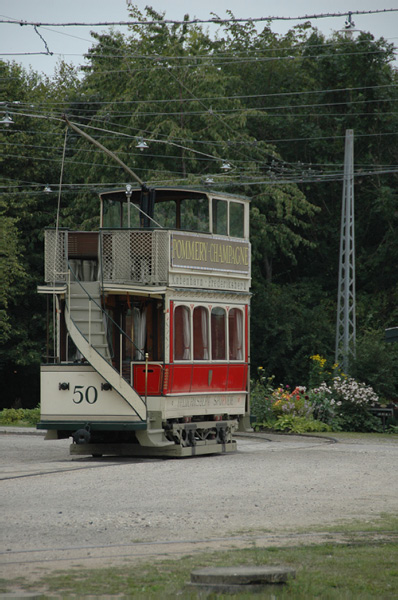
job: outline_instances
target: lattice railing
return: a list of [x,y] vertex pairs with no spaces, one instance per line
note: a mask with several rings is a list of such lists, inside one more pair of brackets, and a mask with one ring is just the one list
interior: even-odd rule
[[147,285],[166,284],[167,280],[169,259],[169,232],[160,230],[149,231],[123,230],[101,230],[102,275],[104,283],[127,283],[132,282]]
[[67,278],[67,266],[68,244],[68,230],[63,230],[49,229],[45,231],[44,243],[45,241],[45,273],[44,277],[46,283],[57,282],[64,282]]

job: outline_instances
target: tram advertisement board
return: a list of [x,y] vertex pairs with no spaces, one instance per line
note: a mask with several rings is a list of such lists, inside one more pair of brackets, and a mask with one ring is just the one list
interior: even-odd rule
[[186,233],[173,233],[171,237],[171,266],[175,267],[190,268],[217,271],[225,271],[239,273],[245,275],[249,275],[250,271],[250,245],[248,241]]

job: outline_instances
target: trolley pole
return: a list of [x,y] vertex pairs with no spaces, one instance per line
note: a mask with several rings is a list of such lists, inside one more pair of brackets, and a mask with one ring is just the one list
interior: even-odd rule
[[356,329],[355,268],[355,242],[354,219],[354,175],[353,171],[354,141],[354,130],[346,130],[344,164],[344,175],[341,222],[339,271],[338,286],[338,298],[335,353],[335,362],[341,366],[345,373],[349,372],[350,360],[355,357]]

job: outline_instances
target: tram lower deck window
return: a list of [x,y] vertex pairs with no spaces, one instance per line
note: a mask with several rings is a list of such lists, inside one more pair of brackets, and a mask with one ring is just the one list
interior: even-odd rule
[[211,336],[212,358],[214,360],[226,360],[226,313],[224,309],[220,307],[212,308],[211,315]]
[[188,307],[182,305],[176,307],[174,314],[174,356],[175,360],[190,360],[191,335],[190,326],[190,312]]
[[201,306],[194,307],[193,316],[193,338],[194,360],[209,360],[209,346],[208,323],[208,312],[206,308]]
[[174,355],[174,360],[181,361],[185,360],[204,361],[244,361],[244,311],[239,308],[232,308],[228,311],[220,306],[213,306],[210,312],[206,306],[194,306],[178,305],[174,311],[173,343]]
[[229,343],[229,360],[243,360],[243,314],[241,310],[236,308],[232,308],[229,312],[228,319]]

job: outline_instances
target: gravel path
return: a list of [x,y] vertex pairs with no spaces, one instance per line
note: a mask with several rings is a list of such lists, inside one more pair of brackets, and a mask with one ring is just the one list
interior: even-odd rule
[[245,436],[238,440],[238,453],[178,460],[94,458],[69,457],[69,441],[45,441],[38,435],[8,435],[0,435],[1,531],[2,577],[12,577],[79,565],[90,567],[104,564],[120,564],[133,558],[168,556],[200,550],[250,545],[253,541],[264,546],[292,538],[297,543],[298,530],[302,541],[323,539],[321,535],[309,533],[310,528],[333,526],[355,519],[374,520],[382,513],[396,513],[398,508],[398,436],[340,437],[338,443],[319,438],[280,436]]

